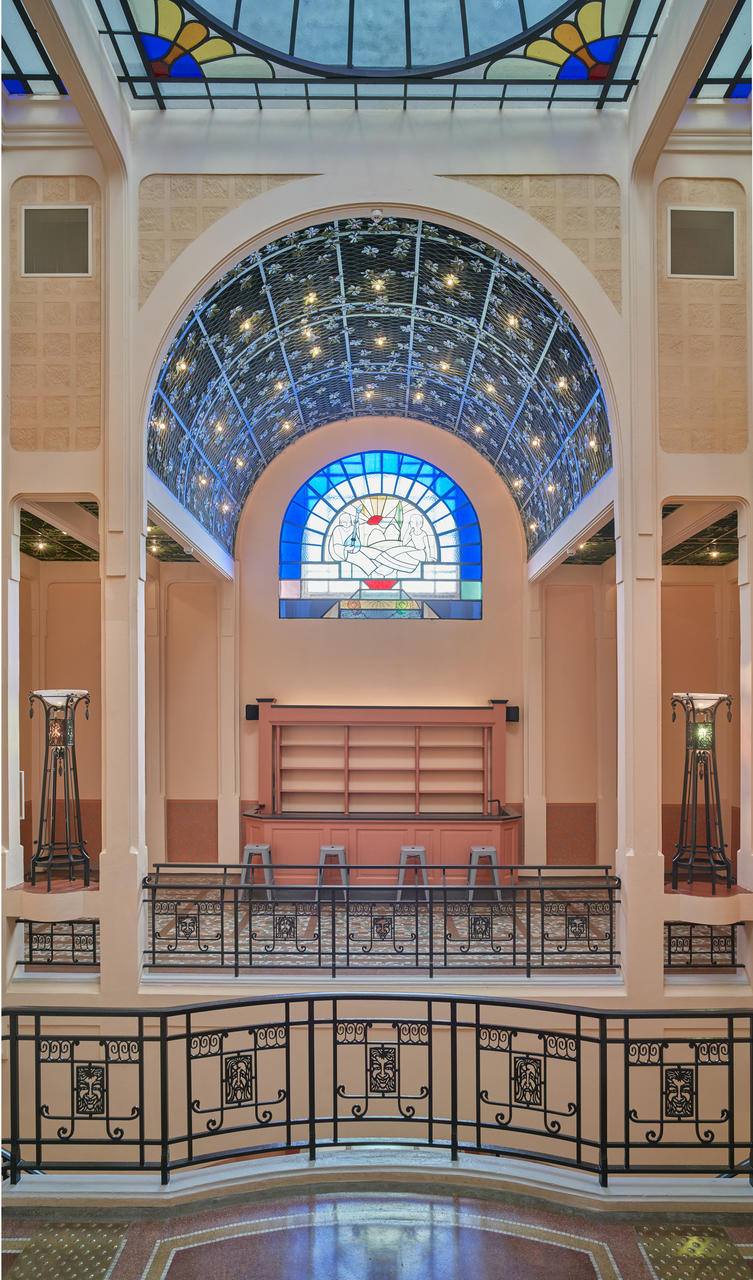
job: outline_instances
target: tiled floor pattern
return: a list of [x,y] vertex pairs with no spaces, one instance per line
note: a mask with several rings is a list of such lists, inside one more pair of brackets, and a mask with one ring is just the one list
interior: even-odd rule
[[702,1280],[750,1280],[753,1275],[753,1224],[724,1227],[662,1219],[658,1226],[459,1197],[353,1194],[263,1201],[253,1210],[236,1207],[148,1221],[35,1226],[31,1219],[5,1219],[2,1275],[15,1280],[205,1280],[467,1280]]

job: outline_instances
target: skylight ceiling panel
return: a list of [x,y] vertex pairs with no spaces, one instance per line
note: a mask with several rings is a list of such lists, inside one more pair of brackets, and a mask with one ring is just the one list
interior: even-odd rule
[[[268,0],[241,0],[237,25],[237,30],[249,33],[253,32],[260,44],[272,49],[281,50],[289,50],[293,15],[297,7],[295,0],[275,0],[274,4]],[[225,0],[228,8],[235,8],[236,0]],[[232,17],[226,22],[232,26]]]
[[405,307],[401,311],[366,314],[349,312],[347,323],[352,364],[354,369],[389,372],[399,369],[404,372],[408,369],[410,343],[411,317],[409,308]]
[[406,235],[400,223],[392,219],[387,227],[360,221],[340,221],[339,251],[344,281],[344,295],[349,306],[354,303],[376,311],[384,305],[410,307],[413,301],[416,240],[414,226]]
[[412,64],[414,68],[429,67],[463,59],[468,52],[464,40],[461,6],[458,0],[413,0],[410,7]]
[[435,376],[450,376],[462,385],[471,366],[478,336],[477,328],[469,324],[455,325],[442,313],[422,310],[414,322],[412,353],[413,369]]
[[293,53],[301,60],[326,66],[344,66],[348,64],[348,37],[350,0],[299,0]]
[[521,30],[520,0],[465,0],[466,19],[468,27],[469,44],[472,49],[481,49],[488,48],[501,44],[517,35]]
[[405,66],[407,61],[405,0],[380,0],[379,4],[356,4],[354,13],[352,61],[355,66],[366,68],[397,67]]
[[330,369],[322,371],[315,381],[301,383],[299,387],[299,399],[306,422],[317,425],[353,416],[350,384],[346,368],[334,366]]

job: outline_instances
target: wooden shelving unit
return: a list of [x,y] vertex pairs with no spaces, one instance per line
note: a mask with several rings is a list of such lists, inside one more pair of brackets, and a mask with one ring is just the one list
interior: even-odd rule
[[487,816],[504,803],[504,704],[496,703],[487,708],[458,708],[288,707],[264,701],[260,708],[260,796],[267,814],[386,815],[461,814]]

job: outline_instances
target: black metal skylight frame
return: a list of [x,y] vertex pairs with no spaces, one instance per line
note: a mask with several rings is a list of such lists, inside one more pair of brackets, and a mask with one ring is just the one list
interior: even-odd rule
[[[750,97],[751,73],[751,40],[749,37],[746,47],[740,49],[740,59],[732,76],[718,74],[718,65],[724,54],[728,52],[728,42],[740,18],[747,12],[747,24],[743,21],[750,38],[751,24],[751,0],[737,0],[737,1],[709,59],[691,94],[691,99],[698,99],[704,89],[713,86],[717,88],[719,92],[711,96],[731,100],[739,98],[745,100]],[[747,93],[739,92],[747,86]]]
[[[2,47],[3,60],[2,79],[6,92],[11,95],[67,96],[67,91],[32,21],[20,0],[3,0]],[[34,67],[25,54],[18,39],[14,39],[14,31],[19,23],[23,27],[43,68]]]
[[[244,52],[266,59],[271,69],[271,77],[245,80],[215,75],[210,79],[157,79],[135,35],[135,26],[126,0],[117,0],[124,16],[122,25],[113,26],[105,0],[88,0],[119,80],[129,92],[131,102],[137,106],[182,107],[245,105],[261,108],[281,105],[303,106],[308,110],[325,103],[361,108],[391,104],[406,108],[422,103],[455,108],[482,105],[499,110],[511,104],[602,108],[608,104],[625,104],[638,80],[668,0],[656,0],[640,31],[633,29],[645,6],[638,0],[632,0],[617,51],[604,81],[541,79],[534,74],[528,79],[495,80],[485,77],[485,71],[506,54],[522,52],[527,42],[552,28],[552,22],[575,15],[583,3],[554,5],[550,14],[510,40],[477,52],[470,52],[467,58],[420,69],[325,66],[298,59],[248,38],[209,13],[207,8],[190,0],[181,0],[183,9]],[[141,71],[131,67],[120,41],[127,41],[132,55],[133,41],[139,48]],[[463,12],[465,0],[457,0]],[[350,13],[356,0],[350,0]]]

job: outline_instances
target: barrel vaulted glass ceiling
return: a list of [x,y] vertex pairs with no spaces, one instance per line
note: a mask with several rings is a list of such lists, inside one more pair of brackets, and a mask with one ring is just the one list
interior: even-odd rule
[[[551,0],[262,0],[217,0],[203,5],[186,0],[81,0],[99,31],[116,74],[133,106],[198,106],[338,103],[342,105],[445,103],[454,107],[477,103],[502,107],[511,103],[597,107],[625,103],[643,71],[662,20],[670,6],[683,0],[589,0],[585,3],[554,4]],[[3,80],[9,94],[65,93],[22,6],[22,0],[3,0]],[[740,0],[693,94],[702,98],[747,97],[750,93],[750,0]]]
[[612,466],[611,442],[602,389],[584,341],[560,303],[521,265],[481,241],[415,219],[339,220],[292,233],[244,259],[211,288],[182,324],[159,375],[148,421],[148,466],[216,540],[232,552],[239,515],[259,474],[291,442],[329,421],[385,414],[421,419],[450,431],[483,454],[507,485],[519,509],[530,552],[546,539]]

